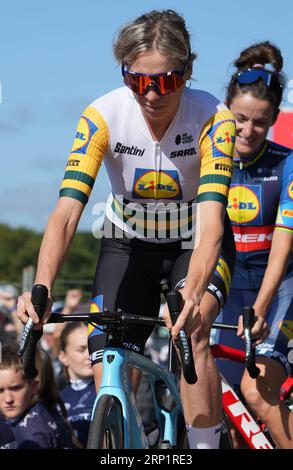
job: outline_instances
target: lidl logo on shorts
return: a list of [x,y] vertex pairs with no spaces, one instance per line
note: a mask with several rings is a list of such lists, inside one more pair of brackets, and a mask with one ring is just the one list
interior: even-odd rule
[[248,223],[252,221],[262,223],[261,210],[260,199],[261,187],[257,185],[244,187],[239,185],[231,185],[229,193],[229,201],[227,209],[231,221],[236,223],[243,224]]
[[98,129],[96,125],[92,123],[89,119],[83,116],[82,116],[79,121],[71,153],[80,153],[85,154],[91,137]]
[[288,186],[288,193],[289,197],[293,200],[293,181],[291,181]]
[[139,199],[147,198],[154,199],[181,199],[182,195],[178,172],[174,170],[161,170],[157,172],[150,169],[136,169],[134,179],[132,194],[133,197]]
[[282,332],[289,340],[292,339],[293,339],[293,320],[286,320],[279,322],[278,327],[279,325],[279,328]]
[[[98,313],[103,311],[103,295],[98,295],[92,299],[90,310],[91,313]],[[88,336],[91,337],[102,333],[103,332],[99,329],[95,328],[95,326],[96,325],[88,323]],[[99,326],[99,328],[103,328],[101,327]]]
[[217,157],[228,156],[232,157],[235,141],[235,129],[233,120],[227,120],[225,121],[221,121],[213,126],[209,133],[212,139],[213,147],[213,157]]

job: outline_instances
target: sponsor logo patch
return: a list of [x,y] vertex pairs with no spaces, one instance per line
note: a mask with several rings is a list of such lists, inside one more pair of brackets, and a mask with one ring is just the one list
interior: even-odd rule
[[232,174],[232,167],[229,166],[229,165],[218,163],[216,163],[214,167],[215,167],[215,170],[222,171]]
[[79,121],[77,130],[71,153],[72,152],[75,152],[81,149],[87,145],[89,141],[90,135],[90,130],[89,123],[86,118],[82,117],[81,117],[80,121]]
[[187,144],[193,142],[193,136],[191,135],[186,134],[188,133],[183,133],[182,135],[178,134],[175,139],[175,141],[176,145],[180,145],[181,143],[183,144]]
[[229,201],[227,209],[231,221],[236,222],[240,224],[244,224],[253,221],[257,222],[261,222],[260,190],[261,191],[260,186],[245,186],[232,185],[229,194]]
[[182,157],[194,155],[196,154],[196,151],[194,147],[184,150],[172,151],[170,155],[170,158]]
[[214,157],[223,156],[223,155],[228,156],[233,156],[233,150],[235,142],[234,122],[229,120],[228,121],[224,121],[217,124],[213,126],[211,135],[214,147],[215,148],[213,154]]
[[67,163],[67,167],[72,166],[78,166],[80,162],[80,160],[74,159],[69,159]]
[[249,226],[241,227],[233,226],[234,238],[236,245],[237,251],[242,252],[251,252],[265,250],[269,250],[271,247],[274,225],[270,226]]
[[178,172],[174,170],[161,170],[157,172],[153,170],[145,169],[136,169],[134,179],[132,196],[137,199],[149,198],[152,199],[181,199],[182,193],[180,185]]
[[145,149],[139,149],[138,147],[131,145],[133,146],[128,146],[124,145],[120,142],[117,142],[115,148],[114,147],[114,152],[121,154],[124,154],[138,156],[143,156]]

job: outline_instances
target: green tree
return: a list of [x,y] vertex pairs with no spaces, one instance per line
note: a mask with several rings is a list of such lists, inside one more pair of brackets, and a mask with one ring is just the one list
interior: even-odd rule
[[[12,228],[4,224],[0,224],[0,282],[9,282],[21,284],[22,275],[22,271],[24,267],[31,265],[36,267],[38,254],[43,234],[31,230],[24,227],[16,228]],[[96,264],[100,250],[100,241],[93,237],[92,233],[84,232],[77,232],[75,236],[62,269],[58,277],[56,286],[61,285],[63,281],[66,281],[66,285],[80,287],[85,287],[83,281],[92,281]]]

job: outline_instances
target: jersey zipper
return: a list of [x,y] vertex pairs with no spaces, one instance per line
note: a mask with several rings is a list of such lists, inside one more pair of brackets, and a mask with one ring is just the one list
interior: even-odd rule
[[156,187],[155,192],[156,194],[159,183],[160,174],[159,172],[161,168],[161,158],[160,145],[157,141],[155,144],[155,162],[156,182],[155,180]]

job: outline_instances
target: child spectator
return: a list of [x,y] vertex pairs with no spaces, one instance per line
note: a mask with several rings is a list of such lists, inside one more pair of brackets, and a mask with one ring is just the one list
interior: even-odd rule
[[58,403],[62,410],[62,403],[57,393],[52,368],[50,370],[50,363],[45,352],[39,351],[37,359],[37,367],[39,371],[39,376],[35,379],[29,379],[25,375],[21,359],[17,354],[15,346],[7,345],[2,348],[2,361],[0,364],[0,411],[6,419],[6,421],[10,426],[18,448],[50,449],[57,448],[73,448],[75,447],[72,441],[69,427],[64,418],[56,409]]
[[68,415],[68,419],[73,429],[76,433],[81,444],[86,448],[92,409],[96,394],[92,371],[87,344],[87,328],[83,322],[72,322],[65,325],[60,337],[60,345],[61,349],[59,358],[66,370],[70,384],[63,389],[60,394],[65,404]]

